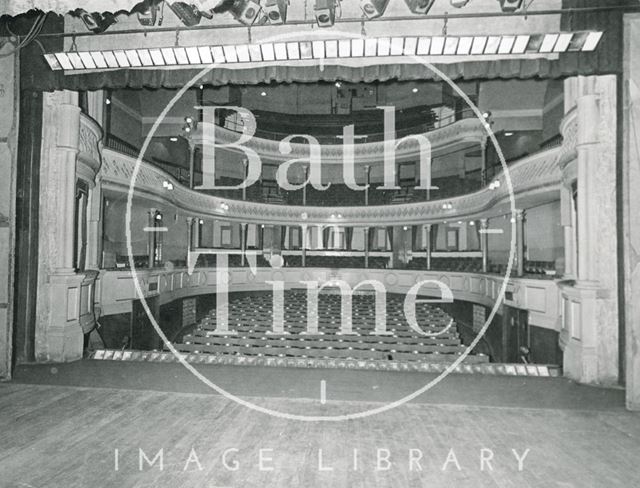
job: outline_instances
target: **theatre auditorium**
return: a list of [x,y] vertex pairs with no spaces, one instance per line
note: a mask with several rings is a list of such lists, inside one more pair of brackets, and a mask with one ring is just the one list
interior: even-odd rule
[[0,488],[99,487],[640,487],[640,1],[625,0],[0,0]]

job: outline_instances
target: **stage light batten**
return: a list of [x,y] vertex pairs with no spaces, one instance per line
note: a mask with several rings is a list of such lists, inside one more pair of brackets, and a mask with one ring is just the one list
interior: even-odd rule
[[391,37],[317,40],[311,41],[304,40],[273,43],[203,46],[121,49],[116,50],[44,53],[44,58],[52,70],[76,71],[127,68],[141,69],[158,66],[177,66],[281,61],[315,59],[331,59],[373,57],[438,56],[458,56],[554,54],[566,52],[590,52],[596,49],[604,33],[599,31],[578,31],[557,33],[483,36],[437,36],[427,37],[401,36]]

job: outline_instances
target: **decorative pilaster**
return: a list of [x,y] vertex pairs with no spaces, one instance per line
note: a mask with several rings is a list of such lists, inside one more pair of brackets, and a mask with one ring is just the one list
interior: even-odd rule
[[74,274],[74,223],[76,187],[76,158],[79,152],[80,116],[81,109],[78,105],[78,96],[76,92],[65,91],[57,93],[60,102],[57,108],[57,119],[65,123],[57,123],[57,136],[55,141],[54,156],[57,168],[52,175],[54,179],[54,185],[49,189],[58,193],[56,212],[59,216],[64,216],[55,227],[54,237],[59,251],[51,257],[52,268],[56,274]]
[[[563,224],[573,224],[573,216],[570,212],[574,188],[576,197],[575,225],[570,225],[571,229],[576,228],[575,251],[567,248],[569,259],[577,255],[577,262],[568,259],[570,268],[576,278],[575,284],[569,281],[562,283],[562,329],[560,335],[560,345],[564,352],[563,369],[567,376],[580,382],[609,385],[618,383],[620,358],[618,340],[617,267],[616,194],[618,190],[616,183],[616,77],[612,75],[579,77],[565,79],[565,118],[561,125],[564,141],[558,162],[562,170],[565,184],[564,197]],[[565,225],[566,241],[572,246],[572,236]]]
[[80,109],[78,105],[78,94],[69,90],[44,94],[42,146],[41,157],[39,252],[37,315],[35,347],[35,355],[37,361],[69,361],[81,358],[83,353],[83,331],[81,323],[90,324],[93,313],[93,280],[85,280],[85,273],[76,273],[74,259],[75,209],[77,170],[77,158],[80,151]]

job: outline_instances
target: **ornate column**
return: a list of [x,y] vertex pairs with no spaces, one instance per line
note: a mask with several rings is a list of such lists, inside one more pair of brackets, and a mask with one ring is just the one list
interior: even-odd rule
[[65,123],[59,123],[54,151],[58,169],[53,174],[56,183],[49,189],[58,193],[56,213],[64,218],[56,224],[55,238],[58,252],[52,256],[52,267],[55,274],[74,274],[74,227],[76,175],[76,158],[79,152],[80,110],[78,103],[78,96],[76,92],[65,91],[59,92],[60,102],[57,111],[57,119]]
[[307,226],[306,224],[302,224],[301,229],[302,227],[301,233],[302,231],[302,248],[301,252],[302,266],[305,267],[306,265],[306,258],[307,240],[308,236],[307,235]]
[[194,231],[193,236],[194,234],[194,246],[196,249],[201,247],[201,235],[200,228],[202,219],[198,218],[197,218],[193,220],[195,221]]
[[194,218],[192,217],[188,217],[186,218],[187,226],[187,239],[188,251],[190,252],[194,249],[193,242],[193,222]]
[[426,235],[425,249],[426,251],[426,268],[427,270],[431,270],[431,257],[432,252],[431,245],[431,224],[427,224],[425,225]]
[[487,182],[487,170],[486,166],[487,152],[486,154],[487,148],[487,139],[485,136],[481,142],[481,187],[486,186]]
[[370,231],[369,227],[365,227],[364,230],[364,236],[365,258],[365,268],[369,268],[369,250],[370,246],[369,237]]
[[577,199],[577,226],[579,247],[577,273],[578,280],[583,287],[590,287],[597,286],[596,258],[595,254],[597,244],[600,239],[596,217],[598,213],[598,201],[592,196],[597,190],[598,183],[596,166],[600,163],[598,151],[598,124],[585,122],[590,121],[596,121],[598,117],[598,95],[594,93],[581,95],[577,100],[577,115],[580,122],[578,128],[576,149],[577,153],[577,184],[578,188]]
[[365,199],[365,206],[369,206],[369,192],[370,180],[371,166],[369,165],[365,165],[366,186],[365,193],[364,191]]
[[[247,158],[243,158],[242,162],[243,166],[243,181],[246,181],[248,168],[248,160]],[[246,193],[247,189],[246,186],[243,186],[242,191],[242,200],[246,202]]]
[[524,261],[525,255],[524,232],[524,210],[520,209],[516,209],[516,214],[516,274],[519,278],[524,275]]
[[[576,281],[560,281],[562,308],[562,326],[558,343],[563,351],[563,370],[565,375],[579,382],[608,385],[618,383],[620,376],[620,329],[618,313],[618,291],[617,220],[616,195],[620,190],[616,183],[617,119],[617,85],[615,75],[579,76],[565,80],[565,116],[560,126],[563,137],[563,145],[558,161],[567,188],[575,189],[576,251],[568,256],[577,256],[577,262],[570,262]],[[570,203],[573,195],[564,191],[565,202]],[[565,209],[565,223],[570,223],[568,217],[574,218]],[[573,243],[569,233],[567,241]]]
[[[302,205],[306,207],[307,195],[307,185],[305,184],[302,189]],[[309,169],[305,165],[304,170],[304,177],[303,181],[306,182],[308,179]]]
[[44,95],[40,188],[40,216],[38,256],[38,279],[37,318],[35,336],[35,356],[37,361],[66,361],[80,359],[83,353],[83,332],[80,319],[86,319],[89,312],[93,314],[91,283],[84,283],[85,274],[75,272],[74,251],[77,160],[80,149],[80,121],[81,113],[76,92],[66,91],[58,91]]
[[561,190],[561,225],[563,226],[564,238],[564,271],[563,275],[565,279],[576,279],[576,215],[572,190],[570,182],[564,184]]
[[[153,268],[155,264],[156,236],[157,238],[156,233],[150,230],[147,234],[148,268]],[[155,224],[156,216],[157,209],[151,208],[148,212],[148,228],[151,229],[155,228]]]
[[480,240],[482,255],[482,272],[487,274],[488,270],[488,219],[480,219]]
[[240,225],[241,237],[241,266],[245,266],[246,261],[247,229],[247,223],[241,223]]

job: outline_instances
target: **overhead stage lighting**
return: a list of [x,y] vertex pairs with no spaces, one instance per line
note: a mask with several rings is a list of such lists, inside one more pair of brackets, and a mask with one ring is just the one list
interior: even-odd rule
[[261,8],[259,4],[251,0],[244,0],[240,1],[236,1],[232,9],[230,10],[236,19],[244,24],[248,25],[252,25],[255,21],[259,14],[261,10]]
[[262,0],[262,9],[268,20],[269,24],[281,24],[286,23],[287,9],[289,4],[289,0]]
[[361,0],[360,6],[364,14],[370,19],[379,17],[383,15],[388,5],[389,0]]
[[233,15],[235,19],[246,25],[253,25],[261,12],[261,6],[256,1],[250,0],[223,0],[211,11],[215,14],[229,12]]
[[521,8],[523,1],[524,0],[499,0],[501,8],[503,12],[514,12]]
[[315,7],[314,6],[316,20],[319,27],[330,27],[334,25],[335,21],[336,0],[316,0]]
[[194,26],[200,23],[202,17],[202,13],[196,7],[183,2],[168,2],[168,5],[173,12],[180,20],[185,26],[190,27]]
[[427,14],[430,10],[435,2],[435,0],[405,0],[405,2],[413,14]]
[[87,29],[97,34],[105,31],[112,25],[118,21],[113,14],[108,12],[101,14],[97,12],[90,13],[83,9],[79,8],[73,12],[73,15],[79,17],[84,23]]
[[[158,13],[160,9],[160,0],[145,0],[138,4],[132,9],[131,13],[135,12],[137,14],[138,22],[142,25],[147,27],[156,25],[158,18]],[[162,22],[161,18],[157,25],[160,25]]]

